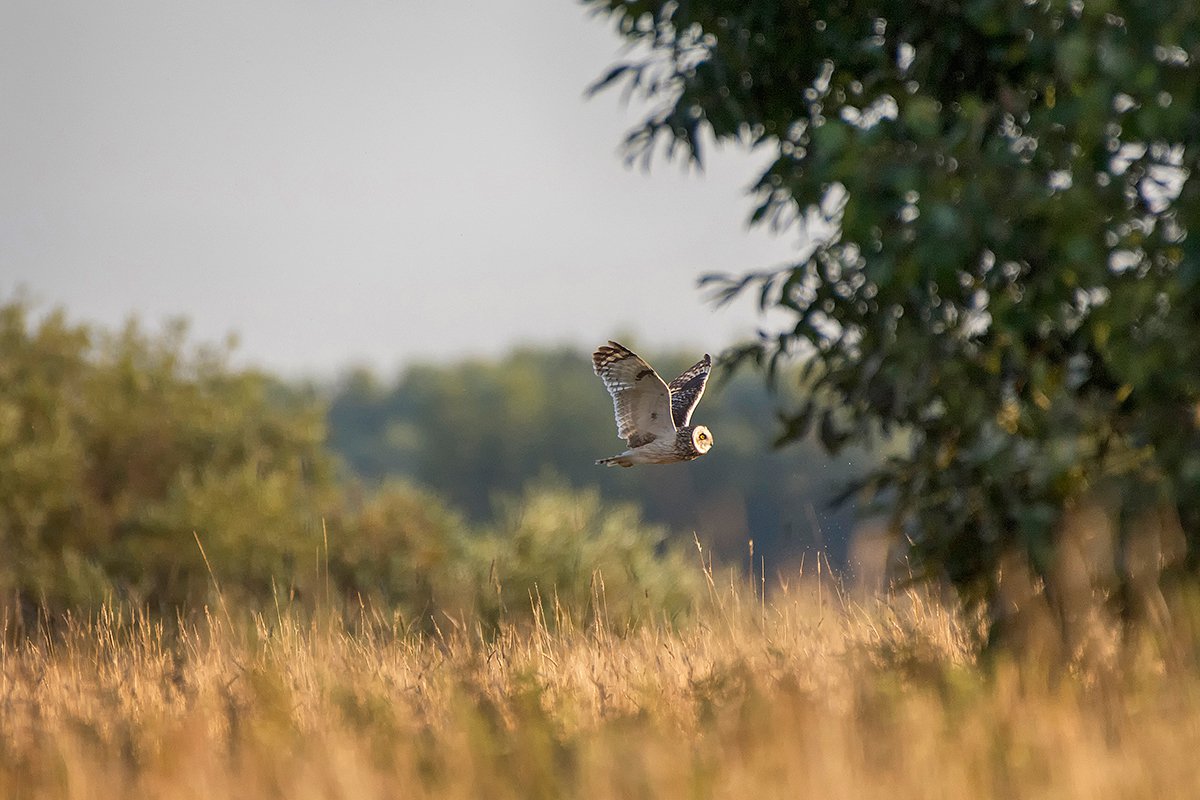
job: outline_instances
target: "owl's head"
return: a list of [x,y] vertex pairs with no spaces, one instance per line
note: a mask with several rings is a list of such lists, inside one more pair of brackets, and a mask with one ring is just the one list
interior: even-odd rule
[[705,426],[701,425],[696,425],[692,431],[692,445],[698,453],[703,454],[707,452],[713,445],[713,438],[709,429]]

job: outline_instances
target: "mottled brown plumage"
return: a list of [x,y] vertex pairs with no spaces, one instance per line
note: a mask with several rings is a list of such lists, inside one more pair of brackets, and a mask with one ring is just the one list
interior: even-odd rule
[[612,396],[619,437],[626,440],[629,450],[617,456],[600,460],[598,464],[628,466],[636,464],[663,463],[691,460],[707,452],[713,443],[711,432],[704,426],[689,426],[692,414],[705,388],[711,367],[711,358],[707,355],[668,385],[645,361],[623,345],[611,341],[595,350],[592,358],[594,369]]

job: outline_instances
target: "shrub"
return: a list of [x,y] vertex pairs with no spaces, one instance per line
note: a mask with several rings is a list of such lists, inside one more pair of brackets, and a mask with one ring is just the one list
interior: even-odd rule
[[703,578],[699,566],[679,548],[668,544],[666,528],[645,523],[637,506],[628,503],[604,504],[596,490],[576,490],[545,483],[529,487],[519,498],[508,498],[497,502],[497,522],[474,546],[478,586],[486,587],[478,602],[480,616],[487,621],[539,613],[551,624],[564,612],[573,622],[587,624],[602,614],[611,628],[620,629],[662,614],[671,621],[687,613],[701,595]]
[[472,602],[471,572],[468,559],[469,529],[462,517],[431,493],[401,482],[389,482],[374,493],[348,492],[341,509],[329,521],[329,572],[342,599],[354,606],[360,603],[377,607],[398,607],[423,629],[441,611],[458,617]]
[[0,571],[0,591],[27,607],[43,605],[50,609],[95,604],[114,591],[161,609],[201,601],[213,585],[195,539],[200,538],[212,563],[220,565],[225,588],[235,594],[269,594],[272,579],[297,580],[291,568],[298,554],[310,552],[319,540],[320,510],[332,497],[332,461],[325,449],[322,410],[310,399],[285,390],[261,373],[230,369],[226,350],[184,348],[185,327],[176,323],[161,337],[148,336],[133,322],[117,335],[97,334],[85,326],[68,324],[60,311],[34,324],[24,303],[0,305],[0,544],[6,555]]

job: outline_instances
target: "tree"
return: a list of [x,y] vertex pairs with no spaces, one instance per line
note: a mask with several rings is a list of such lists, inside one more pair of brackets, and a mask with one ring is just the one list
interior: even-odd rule
[[274,588],[311,591],[317,575],[309,566],[322,541],[321,517],[333,502],[333,459],[324,447],[323,407],[260,373],[231,369],[224,349],[189,347],[182,322],[160,335],[147,334],[133,321],[116,335],[70,323],[63,311],[52,311],[37,321],[24,302],[0,302],[0,547],[5,555],[0,570],[0,597],[17,603],[27,613],[96,607],[106,599],[128,599],[168,613],[206,599],[214,582],[208,565],[216,565],[226,595],[270,598]]
[[813,394],[786,419],[784,440],[796,440],[815,424],[829,449],[899,430],[912,432],[907,452],[879,467],[865,487],[890,493],[896,530],[906,535],[917,573],[947,576],[971,598],[996,598],[998,563],[1014,555],[1045,579],[1062,566],[1068,511],[1096,503],[1113,523],[1113,542],[1092,575],[1117,590],[1129,587],[1149,551],[1153,561],[1195,566],[1200,542],[1200,132],[1200,6],[1184,0],[924,0],[687,0],[583,0],[611,20],[633,48],[594,88],[621,85],[652,108],[626,142],[628,157],[648,163],[658,151],[700,164],[708,139],[769,149],[776,157],[754,186],[752,223],[797,233],[805,246],[796,262],[767,272],[708,279],[720,298],[755,289],[763,307],[790,311],[792,325],[730,354],[771,370],[788,358],[803,356]]

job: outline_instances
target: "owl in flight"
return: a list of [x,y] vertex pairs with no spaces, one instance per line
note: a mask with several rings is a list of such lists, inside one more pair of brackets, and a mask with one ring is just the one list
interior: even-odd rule
[[661,464],[692,460],[708,452],[714,442],[708,427],[690,424],[691,416],[703,393],[711,370],[711,358],[707,355],[668,384],[641,358],[619,343],[612,341],[596,350],[592,357],[595,372],[603,381],[613,400],[619,438],[626,439],[629,449],[619,455],[599,460],[597,464],[628,467],[638,464]]

